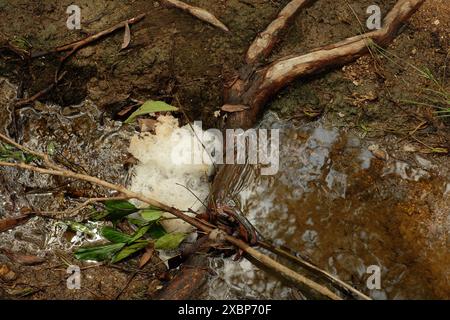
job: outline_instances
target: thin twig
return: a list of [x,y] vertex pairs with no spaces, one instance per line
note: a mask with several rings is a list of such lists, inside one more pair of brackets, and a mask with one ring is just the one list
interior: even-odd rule
[[57,215],[65,215],[69,216],[79,212],[80,211],[89,205],[94,203],[110,201],[115,200],[127,200],[130,198],[126,197],[109,197],[105,198],[91,198],[79,205],[77,207],[70,210],[64,211],[33,211],[33,214],[44,217],[53,218]]
[[13,146],[22,151],[25,153],[35,156],[42,159],[47,166],[52,169],[57,170],[61,169],[60,167],[56,165],[53,161],[51,161],[48,155],[49,154],[42,153],[31,149],[27,147],[16,142],[10,138],[0,133],[0,140],[2,140],[8,144]]
[[70,56],[73,53],[81,48],[86,46],[106,36],[111,34],[120,29],[125,28],[126,24],[130,25],[134,24],[142,20],[146,15],[146,13],[142,13],[135,17],[128,19],[117,24],[107,29],[90,36],[84,39],[65,45],[56,48],[50,51],[46,52],[38,52],[31,55],[32,59],[53,53],[57,53],[61,52],[70,51],[70,52],[66,57]]
[[60,76],[56,75],[55,77],[55,81],[46,88],[42,90],[30,97],[25,99],[20,100],[16,102],[16,106],[23,106],[31,103],[35,101],[48,93],[55,88],[67,73],[65,70]]

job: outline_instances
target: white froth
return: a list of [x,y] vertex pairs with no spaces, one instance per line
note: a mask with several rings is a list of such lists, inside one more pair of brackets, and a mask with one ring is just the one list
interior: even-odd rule
[[[203,157],[205,161],[192,162],[194,151],[203,153],[203,145],[209,150],[213,150],[211,146],[216,140],[207,132],[198,127],[187,125],[180,128],[177,119],[171,116],[159,116],[155,129],[155,134],[147,133],[137,134],[131,139],[129,151],[140,163],[133,168],[133,176],[129,187],[132,191],[141,193],[146,196],[181,210],[189,210],[200,211],[204,209],[203,205],[209,193],[208,177],[213,173],[213,165],[207,155]],[[191,232],[193,227],[179,220],[166,220],[163,225],[168,232]]]

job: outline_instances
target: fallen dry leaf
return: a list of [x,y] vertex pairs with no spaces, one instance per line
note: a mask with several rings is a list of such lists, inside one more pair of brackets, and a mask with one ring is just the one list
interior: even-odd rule
[[156,123],[157,125],[158,121],[154,119],[138,119],[138,122],[140,127],[140,131],[143,132],[153,132],[155,129]]
[[129,25],[126,21],[125,23],[125,27],[124,36],[123,42],[121,48],[122,50],[128,47],[130,43],[131,39],[131,33]]
[[16,279],[16,273],[10,269],[7,265],[0,265],[0,278],[5,281],[12,281]]
[[20,216],[8,218],[0,220],[0,232],[3,232],[13,228],[25,222],[32,217],[29,215],[20,215]]
[[244,111],[245,110],[249,109],[249,107],[245,105],[236,105],[226,104],[222,106],[221,110],[227,112],[231,113]]
[[152,244],[147,247],[145,252],[142,256],[139,262],[139,267],[140,269],[144,267],[152,258],[154,254],[154,249],[153,244]]

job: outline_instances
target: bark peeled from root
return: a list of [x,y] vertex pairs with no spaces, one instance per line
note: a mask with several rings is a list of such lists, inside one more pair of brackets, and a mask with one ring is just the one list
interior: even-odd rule
[[175,0],[163,0],[167,5],[175,7],[187,12],[199,19],[208,23],[226,32],[230,32],[229,31],[228,27],[212,14],[206,10],[193,6],[187,4],[181,1]]
[[283,9],[275,20],[271,22],[269,26],[264,31],[259,34],[249,48],[246,54],[246,63],[250,65],[258,62],[267,57],[271,52],[279,38],[281,33],[289,26],[291,21],[295,16],[297,12],[307,4],[310,0],[291,0]]
[[385,46],[395,38],[399,29],[422,4],[425,0],[399,0],[386,17],[382,29],[346,39],[334,44],[316,49],[309,53],[298,56],[289,56],[278,60],[253,72],[247,67],[242,69],[239,76],[225,91],[225,104],[247,105],[250,109],[230,114],[226,121],[225,126],[229,128],[241,128],[246,129],[251,128],[258,118],[268,100],[289,83],[298,78],[314,74],[329,68],[349,63],[368,52],[372,41],[380,46]]

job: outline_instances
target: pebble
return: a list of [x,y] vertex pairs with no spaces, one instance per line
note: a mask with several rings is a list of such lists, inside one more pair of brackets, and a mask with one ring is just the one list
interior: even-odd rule
[[1,265],[0,268],[0,278],[5,281],[7,282],[12,281],[16,279],[16,273],[10,269],[7,265]]

